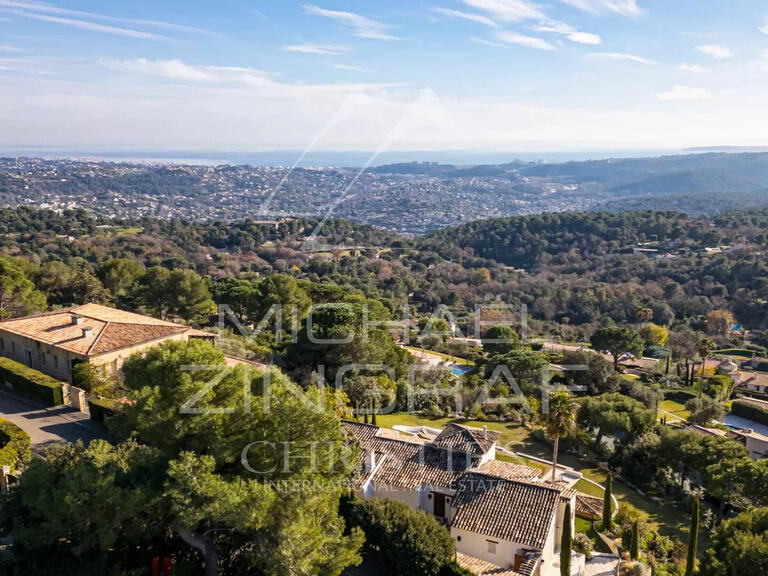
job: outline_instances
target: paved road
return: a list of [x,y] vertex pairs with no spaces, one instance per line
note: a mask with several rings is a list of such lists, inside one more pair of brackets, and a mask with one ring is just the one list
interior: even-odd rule
[[71,442],[81,440],[87,444],[92,440],[98,438],[106,438],[106,431],[90,422],[88,415],[76,411],[69,407],[46,407],[38,402],[2,391],[0,395],[0,417],[17,425],[30,435],[33,450],[37,451],[49,444]]

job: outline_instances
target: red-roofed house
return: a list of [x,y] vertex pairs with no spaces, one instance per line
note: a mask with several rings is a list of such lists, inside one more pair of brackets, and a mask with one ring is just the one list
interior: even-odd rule
[[125,359],[134,354],[148,349],[168,340],[188,340],[192,338],[214,339],[214,335],[185,326],[96,304],[84,305],[0,322],[0,355],[17,361],[60,380],[71,382],[73,366],[80,362],[88,362],[108,374],[120,369]]

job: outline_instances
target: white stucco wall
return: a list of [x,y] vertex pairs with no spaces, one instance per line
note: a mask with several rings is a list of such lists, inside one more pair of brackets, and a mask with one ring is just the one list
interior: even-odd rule
[[371,482],[369,493],[371,498],[386,498],[403,502],[413,509],[419,509],[420,503],[420,492],[405,489],[374,482]]
[[433,493],[438,492],[446,496],[445,511],[445,519],[452,519],[452,509],[453,499],[455,495],[455,490],[450,490],[442,487],[423,485],[420,491],[420,509],[434,516],[434,505],[435,499]]
[[768,456],[768,438],[764,439],[753,436],[748,436],[746,440],[746,446],[753,459],[759,459]]

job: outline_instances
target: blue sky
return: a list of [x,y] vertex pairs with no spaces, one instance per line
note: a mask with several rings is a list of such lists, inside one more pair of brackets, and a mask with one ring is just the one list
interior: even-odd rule
[[47,3],[24,0],[0,0],[0,147],[94,149],[133,148],[187,150],[425,150],[440,149],[547,150],[668,149],[700,145],[768,145],[768,5],[758,0],[437,0],[351,1],[347,0],[182,2],[176,0],[116,2],[69,0]]

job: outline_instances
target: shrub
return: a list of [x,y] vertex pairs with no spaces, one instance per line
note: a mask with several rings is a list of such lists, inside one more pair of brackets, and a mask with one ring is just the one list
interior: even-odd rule
[[754,421],[761,424],[768,425],[768,406],[764,406],[756,403],[745,400],[737,400],[732,403],[732,413],[737,416]]
[[15,391],[41,400],[52,405],[63,405],[63,395],[61,383],[56,379],[8,358],[0,358],[0,381],[5,381],[10,383]]
[[353,506],[350,512],[349,523],[351,527],[359,527],[365,533],[367,549],[394,573],[403,576],[440,576],[452,574],[462,574],[454,564],[455,548],[449,532],[437,522],[435,518],[421,511],[411,510],[404,502],[382,499],[361,502]]
[[0,419],[0,466],[10,466],[14,470],[24,466],[31,460],[31,443],[29,435],[16,425],[6,420]]
[[103,399],[90,398],[88,402],[90,414],[90,419],[101,423],[105,423],[107,419],[113,416],[117,410],[115,401],[110,399],[102,398]]
[[700,399],[694,398],[686,402],[685,407],[690,413],[688,420],[692,423],[706,426],[713,420],[722,420],[724,414],[724,410],[720,404],[708,397],[704,397]]
[[574,537],[573,542],[573,550],[580,553],[584,554],[587,560],[590,560],[592,557],[592,552],[594,545],[592,540],[585,534],[581,533],[577,533]]

